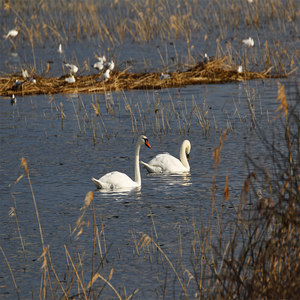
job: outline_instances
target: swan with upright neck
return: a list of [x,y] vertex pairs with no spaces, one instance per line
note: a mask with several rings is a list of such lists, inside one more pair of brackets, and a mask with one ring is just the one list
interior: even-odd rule
[[151,147],[146,136],[141,135],[138,140],[136,144],[135,153],[135,163],[134,167],[135,173],[135,181],[125,174],[117,171],[110,172],[103,176],[99,179],[92,178],[92,180],[98,189],[111,190],[120,190],[136,188],[141,187],[141,179],[139,161],[139,154],[141,146],[144,144],[149,148]]
[[151,160],[147,163],[141,161],[141,164],[146,168],[149,173],[164,173],[177,174],[188,173],[190,170],[189,162],[188,161],[191,148],[191,144],[189,140],[184,140],[181,146],[180,151],[180,160],[173,156],[168,153],[158,154]]

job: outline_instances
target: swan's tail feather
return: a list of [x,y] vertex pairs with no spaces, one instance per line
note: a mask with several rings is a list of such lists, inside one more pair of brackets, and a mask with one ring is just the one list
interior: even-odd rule
[[149,164],[142,161],[139,162],[146,168],[149,173],[161,173],[162,171],[160,167],[156,166],[149,165]]
[[100,182],[101,181],[94,178],[92,178],[92,180],[98,189],[102,189],[103,188],[103,184]]

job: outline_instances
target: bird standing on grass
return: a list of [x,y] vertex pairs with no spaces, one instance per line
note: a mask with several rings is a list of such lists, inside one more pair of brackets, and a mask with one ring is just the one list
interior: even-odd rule
[[17,87],[21,87],[25,82],[26,81],[21,81],[17,79],[16,79],[14,83],[14,86]]
[[77,66],[73,64],[66,63],[63,65],[69,69],[70,75],[74,75],[76,72],[77,74],[78,68]]
[[205,53],[204,56],[203,62],[206,63],[208,63],[210,60],[209,55],[208,57],[207,53]]
[[105,81],[109,80],[110,76],[110,69],[107,69],[103,75],[103,80]]
[[76,80],[75,79],[74,75],[70,75],[70,76],[65,78],[65,81],[68,83],[75,83]]
[[93,64],[93,68],[94,68],[99,71],[102,71],[104,68],[106,62],[106,58],[104,55],[101,57],[96,56],[97,60],[98,60],[97,62]]
[[168,74],[161,73],[160,79],[162,80],[166,79],[170,79],[170,75]]
[[26,69],[22,69],[22,74],[23,78],[27,80],[32,83],[36,84],[36,79],[33,78],[35,77],[30,77]]
[[113,60],[110,61],[110,62],[106,64],[106,66],[108,69],[112,71],[114,69],[115,65]]
[[101,56],[103,57],[95,56],[96,57],[98,61],[102,62],[103,64],[106,63],[106,59],[105,55]]

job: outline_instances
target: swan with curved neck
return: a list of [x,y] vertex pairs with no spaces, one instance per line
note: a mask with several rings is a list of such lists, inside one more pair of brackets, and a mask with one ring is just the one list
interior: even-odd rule
[[141,135],[138,140],[136,144],[135,153],[135,163],[134,167],[135,173],[135,181],[125,174],[117,171],[110,172],[103,176],[99,179],[92,178],[92,180],[98,189],[112,190],[125,189],[129,189],[139,187],[141,187],[141,179],[139,161],[139,154],[141,145],[145,144],[148,148],[152,148],[151,147],[146,136]]
[[177,174],[186,173],[190,171],[190,167],[188,161],[191,148],[191,144],[189,140],[184,140],[181,146],[180,151],[180,160],[173,156],[168,153],[159,154],[147,163],[141,161],[141,164],[146,168],[149,173],[166,173]]

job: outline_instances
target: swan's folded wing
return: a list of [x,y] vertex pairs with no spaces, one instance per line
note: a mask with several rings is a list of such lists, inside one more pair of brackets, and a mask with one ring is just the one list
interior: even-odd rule
[[168,153],[157,154],[152,160],[149,161],[147,165],[155,169],[156,171],[158,167],[161,170],[158,172],[167,173],[178,174],[189,171],[182,163],[180,160],[173,156]]
[[110,190],[117,190],[127,188],[134,188],[140,186],[128,176],[125,174],[117,171],[113,171],[113,172],[108,173],[100,178],[99,180],[94,178],[92,178],[92,180],[97,187],[97,188],[101,189]]
[[142,161],[139,162],[146,168],[149,173],[161,173],[162,171],[161,167],[160,166],[150,165]]

